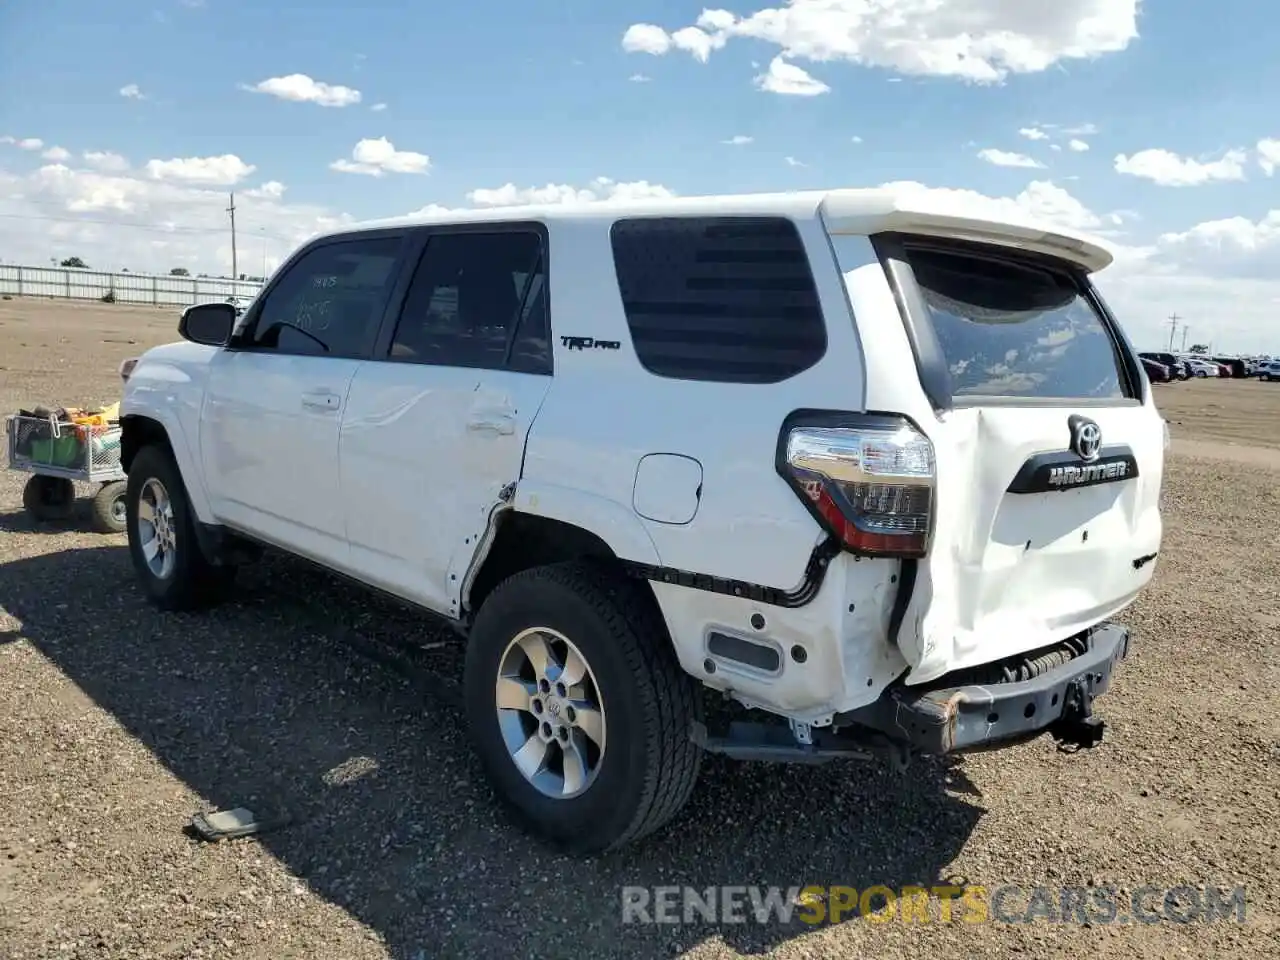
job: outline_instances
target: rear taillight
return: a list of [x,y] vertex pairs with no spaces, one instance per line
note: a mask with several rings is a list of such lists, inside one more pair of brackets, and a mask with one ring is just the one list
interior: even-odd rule
[[897,416],[798,412],[789,417],[780,436],[778,470],[823,526],[850,551],[866,555],[919,558],[927,554],[932,524],[936,460],[931,442],[907,419]]

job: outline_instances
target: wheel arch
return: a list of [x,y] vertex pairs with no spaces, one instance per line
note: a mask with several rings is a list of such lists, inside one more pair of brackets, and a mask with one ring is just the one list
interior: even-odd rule
[[187,498],[199,522],[212,523],[213,517],[206,490],[195,458],[179,423],[157,412],[127,414],[121,417],[121,467],[128,472],[138,452],[145,446],[156,445],[164,447],[173,457],[184,485]]
[[622,558],[604,537],[584,526],[555,517],[514,509],[502,510],[495,518],[495,531],[462,599],[464,609],[473,615],[498,585],[510,577],[529,569],[574,561],[587,560],[623,575]]

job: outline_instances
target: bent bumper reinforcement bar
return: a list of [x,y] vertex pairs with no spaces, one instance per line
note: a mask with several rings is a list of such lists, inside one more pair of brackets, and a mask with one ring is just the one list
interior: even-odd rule
[[835,723],[873,730],[920,751],[935,754],[985,750],[1036,737],[1046,731],[1065,743],[1087,748],[1100,741],[1104,724],[1092,714],[1093,700],[1108,690],[1113,672],[1128,653],[1131,633],[1125,626],[1104,622],[1083,634],[1084,650],[1077,656],[1028,679],[1010,682],[948,685],[946,676],[923,688],[897,684],[889,687],[875,703],[838,716]]

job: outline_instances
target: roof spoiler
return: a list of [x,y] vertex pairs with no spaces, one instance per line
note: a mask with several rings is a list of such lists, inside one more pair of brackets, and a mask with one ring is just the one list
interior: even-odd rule
[[1113,262],[1114,256],[1101,241],[1084,234],[1064,231],[1025,219],[1005,219],[1002,212],[985,209],[982,200],[966,201],[929,190],[900,195],[886,206],[883,191],[832,191],[822,201],[819,211],[829,234],[871,235],[876,233],[897,232],[974,241],[1031,250],[1067,260],[1092,273],[1103,269]]

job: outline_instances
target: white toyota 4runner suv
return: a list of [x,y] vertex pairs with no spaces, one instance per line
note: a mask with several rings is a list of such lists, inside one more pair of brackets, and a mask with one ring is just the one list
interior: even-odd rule
[[[1016,743],[1046,732],[1065,742],[1092,746],[1103,730],[1091,707],[1129,648],[1128,629],[1111,621],[1152,578],[1163,530],[1159,504],[1167,436],[1138,357],[1089,280],[1111,257],[1088,238],[935,205],[928,195],[855,190],[481,211],[347,228],[307,242],[287,260],[241,317],[224,302],[187,308],[175,342],[130,361],[121,410],[130,553],[145,592],[163,609],[188,608],[227,594],[235,569],[267,544],[443,616],[468,637],[464,682],[468,726],[496,792],[539,834],[578,854],[599,851],[639,838],[671,820],[692,793],[702,754],[814,762],[841,756],[936,754]],[[702,688],[720,691],[762,722],[711,723]]]

